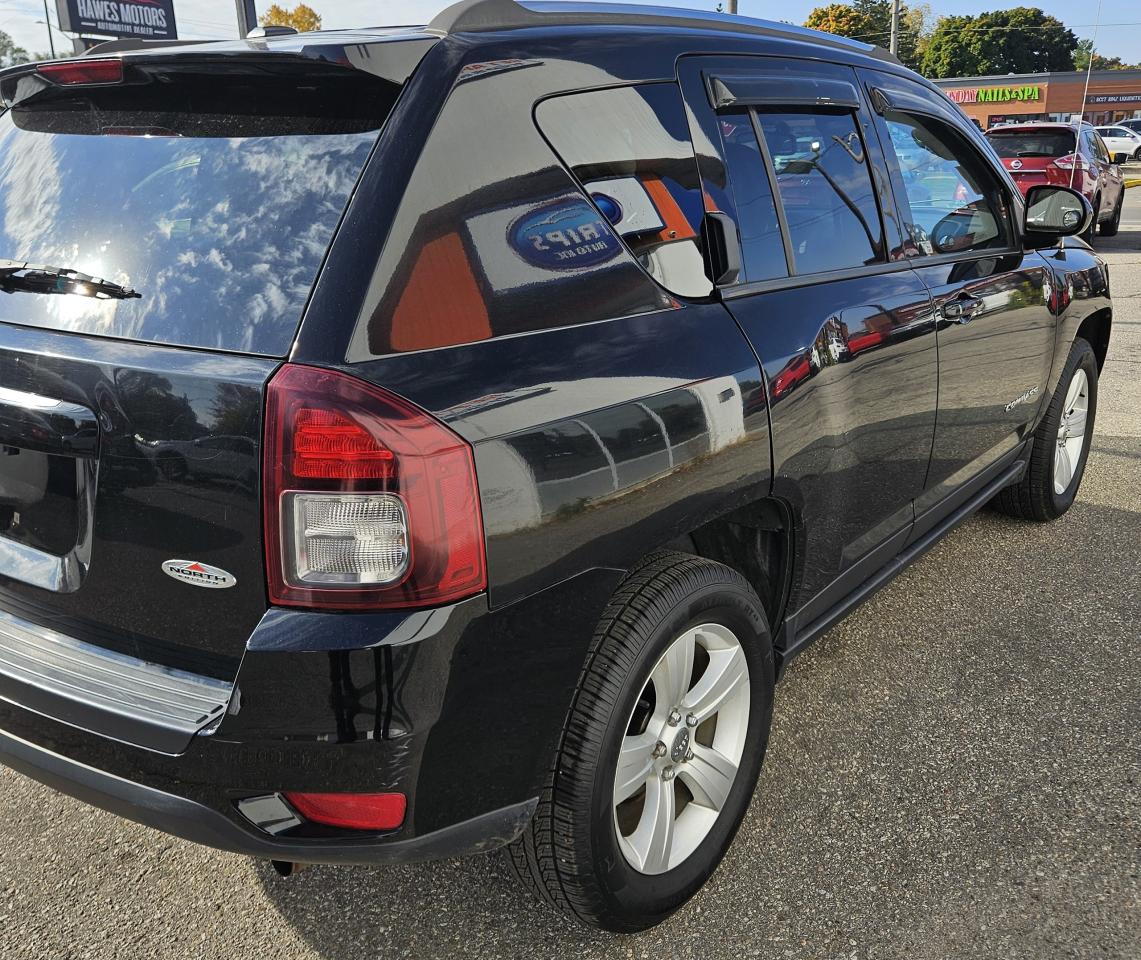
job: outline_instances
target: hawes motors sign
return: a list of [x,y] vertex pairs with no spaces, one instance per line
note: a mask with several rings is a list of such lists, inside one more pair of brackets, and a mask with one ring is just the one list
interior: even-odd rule
[[156,40],[178,39],[173,8],[174,0],[56,0],[61,30],[78,34]]
[[953,89],[944,90],[948,97],[953,101],[960,104],[968,104],[986,102],[1039,101],[1041,97],[1041,88],[1037,86],[1021,86],[1019,87],[1000,87]]

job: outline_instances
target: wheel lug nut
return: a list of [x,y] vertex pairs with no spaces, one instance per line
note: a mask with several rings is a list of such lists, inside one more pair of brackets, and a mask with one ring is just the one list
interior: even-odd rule
[[687,727],[693,728],[698,725],[698,719],[692,712],[686,716],[685,720]]
[[660,758],[666,754],[666,746],[663,741],[658,741],[653,749],[652,754],[654,758]]
[[661,773],[661,777],[663,781],[669,781],[673,779],[675,774],[673,767],[665,767]]
[[671,726],[676,726],[682,721],[682,715],[678,709],[674,708],[670,713],[668,717],[668,724]]
[[686,762],[691,761],[695,755],[691,747],[686,752],[682,761]]

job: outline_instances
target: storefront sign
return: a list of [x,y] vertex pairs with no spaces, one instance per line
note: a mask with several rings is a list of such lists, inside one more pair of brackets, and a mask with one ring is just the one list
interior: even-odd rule
[[156,40],[178,39],[173,6],[174,0],[56,0],[60,26],[63,31],[87,35],[91,34],[121,38],[136,38]]
[[1141,103],[1141,92],[1133,93],[1094,95],[1087,97],[1087,104],[1107,104],[1130,103]]
[[953,89],[945,91],[951,100],[960,104],[967,104],[987,102],[1035,101],[1041,100],[1041,88],[1037,86],[1023,86],[1019,87],[1000,87]]

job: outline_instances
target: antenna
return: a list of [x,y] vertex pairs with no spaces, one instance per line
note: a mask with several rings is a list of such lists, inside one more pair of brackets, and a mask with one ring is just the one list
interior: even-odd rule
[[[1091,44],[1090,56],[1087,68],[1087,72],[1083,92],[1081,115],[1077,128],[1077,135],[1075,143],[1075,154],[1080,148],[1080,140],[1082,129],[1081,125],[1086,109],[1091,72],[1096,54],[1096,42],[1102,8],[1102,0],[1098,0],[1098,4]],[[1077,167],[1077,156],[1075,162],[1071,168],[1070,181],[1069,185],[1072,190]],[[1095,226],[1097,218],[1098,211],[1094,210]]]

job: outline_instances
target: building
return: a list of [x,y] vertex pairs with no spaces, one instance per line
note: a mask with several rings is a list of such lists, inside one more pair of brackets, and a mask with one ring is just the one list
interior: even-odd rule
[[1085,92],[1086,73],[1082,71],[942,79],[933,81],[956,102],[967,115],[984,129],[1005,122],[1033,120],[1069,121],[1079,115],[1096,125],[1102,125],[1133,117],[1141,117],[1141,70],[1104,70],[1090,72],[1088,92]]

